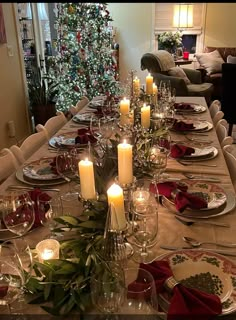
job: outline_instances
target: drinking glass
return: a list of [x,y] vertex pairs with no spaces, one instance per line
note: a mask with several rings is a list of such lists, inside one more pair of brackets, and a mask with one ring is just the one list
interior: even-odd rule
[[3,202],[2,209],[3,221],[7,229],[15,234],[19,236],[23,236],[30,230],[34,223],[35,219],[34,203],[32,201],[28,192],[17,190],[19,191],[14,190],[7,193],[3,196]]
[[133,256],[134,261],[139,262],[148,263],[152,261],[155,257],[155,253],[147,248],[151,247],[150,246],[156,239],[158,232],[158,205],[155,197],[151,195],[146,204],[140,205],[136,205],[133,209],[133,234],[136,241],[138,243],[141,245],[141,249],[136,250]]
[[157,140],[151,147],[150,149],[148,158],[149,164],[155,171],[154,175],[154,179],[156,183],[160,182],[161,175],[165,170],[167,166],[167,160],[169,151],[165,148],[158,145]]
[[38,195],[37,202],[37,208],[39,217],[41,222],[45,227],[49,228],[50,232],[46,237],[47,238],[53,238],[57,237],[56,233],[52,230],[57,226],[57,222],[54,219],[54,218],[62,215],[62,204],[60,194],[59,192],[47,191],[47,195],[46,193],[42,193]]
[[145,320],[147,317],[154,320],[157,319],[158,302],[155,284],[154,278],[150,272],[137,266],[138,267],[129,267],[124,269],[125,281],[125,285],[126,293],[125,298],[120,310],[121,318],[123,320],[122,314],[126,315],[138,315],[137,318],[140,319],[140,315],[143,315]]
[[101,144],[102,142],[102,145],[104,140],[104,144],[107,145],[109,137],[110,139],[111,137],[114,132],[116,128],[116,124],[114,119],[108,117],[104,117],[99,119],[99,132],[101,135]]
[[124,300],[125,292],[124,277],[124,273],[121,267],[117,264],[113,262],[103,262],[96,264],[95,269],[91,277],[90,286],[91,298],[94,305],[100,312],[110,314],[118,312]]

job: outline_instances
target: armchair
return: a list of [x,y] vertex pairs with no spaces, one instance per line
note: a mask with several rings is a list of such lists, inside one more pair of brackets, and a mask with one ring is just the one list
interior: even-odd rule
[[211,101],[211,95],[213,91],[213,85],[210,83],[202,82],[201,71],[191,69],[176,67],[174,59],[171,54],[167,51],[163,50],[159,50],[152,53],[146,53],[142,56],[141,61],[141,70],[147,69],[148,71],[153,77],[156,84],[159,85],[161,80],[170,80],[172,87],[176,89],[176,96],[201,96],[205,97],[207,104],[209,105]]

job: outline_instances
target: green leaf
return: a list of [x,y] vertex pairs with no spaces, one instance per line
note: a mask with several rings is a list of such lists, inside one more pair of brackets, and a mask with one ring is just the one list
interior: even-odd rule
[[86,222],[79,223],[79,226],[86,228],[98,229],[102,229],[104,228],[104,224],[100,222],[96,221],[84,221]]
[[78,224],[78,220],[75,218],[71,216],[62,216],[59,218],[55,218],[56,221],[60,223],[64,223],[65,222],[73,226],[79,225]]

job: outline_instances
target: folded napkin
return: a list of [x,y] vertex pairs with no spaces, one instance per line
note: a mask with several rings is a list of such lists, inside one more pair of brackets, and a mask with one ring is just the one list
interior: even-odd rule
[[192,155],[190,154],[194,153],[195,149],[190,147],[178,144],[173,144],[171,147],[170,156],[173,158],[180,158],[186,155]]
[[174,106],[175,109],[178,110],[194,110],[194,108],[188,103],[175,103]]
[[[170,300],[170,305],[168,311],[167,320],[195,320],[199,319],[208,320],[215,319],[216,316],[222,314],[222,307],[220,299],[217,295],[211,294],[195,289],[186,287],[179,282],[172,290],[172,296]],[[155,281],[157,293],[161,293],[165,291],[165,282],[168,278],[173,277],[173,274],[168,262],[169,261],[155,261],[151,263],[147,264],[140,263],[140,268],[147,270],[151,273]],[[140,288],[140,285],[146,285],[141,283],[137,288],[137,292]],[[135,289],[135,286],[132,288]]]
[[177,131],[184,131],[193,130],[195,128],[193,124],[191,123],[187,123],[183,121],[179,120],[175,120],[174,125],[173,123],[172,129],[176,130]]
[[[161,182],[157,184],[158,193],[172,200],[174,196],[174,201],[176,209],[180,212],[182,212],[188,207],[192,209],[198,209],[207,208],[208,205],[204,198],[199,197],[187,192],[188,186],[179,184],[180,183],[174,182]],[[153,182],[150,186],[150,190],[151,192],[156,193],[156,186]]]
[[80,128],[82,129],[78,129],[78,136],[76,136],[75,140],[75,144],[87,144],[88,142],[95,143],[97,140],[93,135],[89,129],[85,128]]

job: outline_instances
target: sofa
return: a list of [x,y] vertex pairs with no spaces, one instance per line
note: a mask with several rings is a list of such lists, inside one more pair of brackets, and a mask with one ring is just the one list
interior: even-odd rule
[[196,53],[195,56],[199,64],[199,68],[197,70],[201,71],[202,77],[203,82],[213,83],[214,87],[212,95],[212,100],[217,99],[221,101],[222,97],[222,64],[227,62],[232,63],[236,63],[236,47],[216,47],[206,46],[203,53]]

